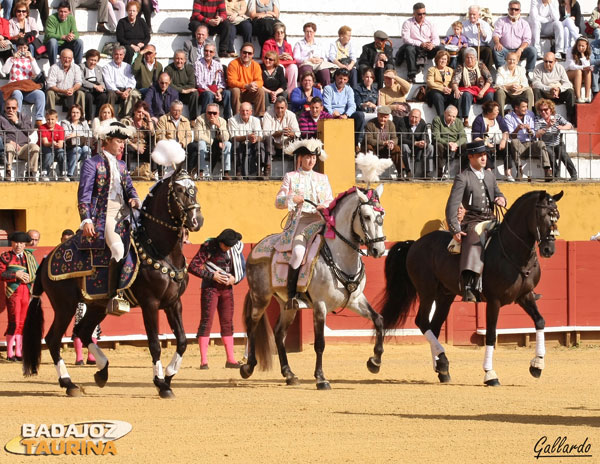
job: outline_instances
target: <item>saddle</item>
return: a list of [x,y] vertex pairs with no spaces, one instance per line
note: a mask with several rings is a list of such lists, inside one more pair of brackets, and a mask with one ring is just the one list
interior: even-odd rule
[[[281,243],[283,233],[270,235],[259,242],[252,250],[248,258],[248,264],[264,261],[270,261],[271,267],[271,285],[274,290],[279,291],[286,291],[287,287],[287,280],[290,260],[292,255],[291,247],[283,251],[276,249]],[[309,237],[306,248],[306,252],[302,262],[298,279],[297,288],[298,292],[305,293],[309,286],[312,276],[323,243],[323,238],[322,234],[314,233]]]
[[[474,228],[475,232],[479,235],[484,250],[486,249],[492,236],[491,232],[496,226],[498,224],[497,221],[492,219],[478,223]],[[456,241],[454,236],[447,247],[448,251],[452,254],[461,254],[461,243]]]
[[[79,287],[83,296],[87,301],[104,299],[108,298],[108,268],[111,257],[110,249],[106,247],[96,249],[82,248],[82,234],[79,230],[75,236],[56,247],[49,256],[48,263],[48,276],[52,280],[78,279]],[[140,263],[136,248],[129,242],[126,247],[124,262],[122,266],[118,284],[118,290],[123,291],[129,288],[137,275]]]

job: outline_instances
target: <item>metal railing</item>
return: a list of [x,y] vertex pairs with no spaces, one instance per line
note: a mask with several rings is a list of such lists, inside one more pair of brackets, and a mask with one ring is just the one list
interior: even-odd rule
[[[201,135],[196,131],[179,132],[179,138],[186,153],[185,168],[198,180],[228,180],[281,179],[285,173],[294,170],[297,164],[295,157],[283,154],[283,149],[293,139],[275,140],[272,131],[263,131],[230,133],[227,140],[215,129]],[[77,133],[62,146],[40,147],[37,130],[16,137],[14,132],[0,132],[0,180],[21,181],[57,181],[78,180],[82,163],[98,151],[101,142],[88,133]],[[420,137],[411,132],[387,134],[364,132],[361,151],[372,150],[379,158],[392,158],[394,165],[380,176],[382,180],[450,180],[468,165],[464,144],[456,151],[451,150],[448,144],[435,140],[428,125],[424,147],[417,143]],[[158,140],[166,137],[164,133],[139,130],[134,138],[127,142],[122,157],[134,180],[156,180],[162,175],[162,168],[151,162],[150,155]],[[571,159],[579,180],[600,181],[600,133],[568,132],[561,134],[561,143],[568,147],[590,147],[583,152],[577,152]],[[509,140],[508,149],[489,157],[499,180],[505,179],[509,167],[514,178],[531,181],[547,179],[540,159],[530,144],[517,162]],[[554,179],[573,177],[566,169],[564,155],[550,151],[549,156]],[[16,139],[22,143],[16,147],[10,142]],[[361,177],[357,171],[357,181]]]
[[[560,135],[561,151],[541,144],[547,152],[552,175],[547,172],[543,160],[533,143],[525,143],[525,151],[520,154],[510,138],[503,150],[499,150],[497,145],[494,149],[489,149],[487,166],[494,171],[498,180],[550,181],[575,180],[600,181],[600,133],[587,133],[568,131]],[[379,177],[383,180],[391,180],[452,181],[455,176],[469,165],[466,153],[466,144],[472,141],[471,135],[465,135],[459,146],[452,150],[448,142],[458,142],[447,135],[442,139],[434,137],[429,124],[426,132],[418,135],[410,132],[399,133],[365,132],[361,147],[361,152],[371,151],[380,158],[391,158],[394,164]],[[361,180],[361,173],[357,170],[357,180]],[[579,151],[579,147],[588,147],[584,152]]]

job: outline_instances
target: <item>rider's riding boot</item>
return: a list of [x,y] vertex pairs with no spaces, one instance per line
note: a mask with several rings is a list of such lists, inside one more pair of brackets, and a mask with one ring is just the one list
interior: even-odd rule
[[479,276],[475,272],[466,270],[462,272],[461,277],[462,286],[463,292],[463,302],[477,302],[477,299],[475,295],[478,278]]
[[110,259],[108,271],[108,297],[109,299],[106,310],[107,314],[121,315],[123,313],[129,311],[129,303],[117,294],[122,261],[117,261],[113,258]]
[[297,297],[297,284],[300,268],[295,269],[289,266],[287,282],[287,294],[288,298],[285,309],[288,310],[295,310],[299,309],[299,303]]

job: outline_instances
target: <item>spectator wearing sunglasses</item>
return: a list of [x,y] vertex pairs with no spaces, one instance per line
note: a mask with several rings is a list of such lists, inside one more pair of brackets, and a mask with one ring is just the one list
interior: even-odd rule
[[520,16],[521,8],[521,3],[517,0],[510,0],[508,7],[508,15],[500,18],[496,21],[493,33],[493,55],[496,68],[502,67],[505,63],[507,55],[511,52],[515,52],[519,62],[524,59],[526,60],[526,72],[532,73],[536,63],[536,52],[535,48],[531,46],[532,40],[532,35],[530,26],[528,22]]

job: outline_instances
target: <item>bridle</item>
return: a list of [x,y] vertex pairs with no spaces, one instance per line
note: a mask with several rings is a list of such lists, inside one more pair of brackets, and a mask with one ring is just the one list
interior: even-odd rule
[[[191,178],[185,170],[181,170],[176,176],[174,175],[170,177],[167,195],[167,209],[173,225],[156,217],[146,211],[144,205],[139,210],[141,214],[156,223],[170,230],[178,232],[179,235],[181,235],[187,212],[193,209],[199,209],[200,205],[196,202],[187,206],[186,207],[175,193],[174,188],[174,184],[178,182],[182,182]],[[196,188],[194,186],[185,188],[185,195],[189,198],[193,198],[196,192]],[[179,212],[179,216],[174,215],[171,205],[173,201],[178,208]],[[148,197],[153,197],[153,194],[149,192]]]
[[[527,262],[532,264],[525,267],[520,266],[514,262],[512,256],[507,253],[502,242],[502,237],[498,233],[498,239],[501,251],[503,255],[513,266],[517,268],[524,277],[528,277],[532,269],[536,267],[538,263],[537,255],[535,251],[535,245],[544,242],[554,242],[557,234],[558,236],[557,222],[559,218],[557,205],[541,205],[536,203],[535,207],[536,215],[536,234],[534,238],[534,243],[531,247],[514,231],[506,221],[502,220],[501,227],[505,228],[526,248],[531,252]],[[548,228],[548,232],[545,238],[541,237],[539,225],[541,217],[541,210],[551,210],[545,214],[549,216],[552,225]],[[506,208],[498,207],[499,215],[504,219]],[[555,202],[550,195],[550,201]]]
[[[362,256],[368,256],[368,251],[366,254],[360,247],[360,245],[368,246],[374,243],[382,242],[386,240],[386,236],[382,236],[373,238],[369,238],[369,234],[363,216],[359,214],[360,209],[364,206],[370,206],[376,213],[374,223],[382,227],[384,210],[380,204],[377,193],[373,190],[368,190],[365,194],[367,197],[367,201],[362,201],[359,196],[359,202],[352,214],[351,219],[352,226],[358,213],[358,215],[364,238],[356,233],[353,226],[351,228],[351,236],[354,242],[347,238],[336,229],[332,221],[327,220],[331,215],[339,203],[337,202],[327,215],[318,210],[321,215],[326,222],[328,227],[347,245]],[[316,204],[309,200],[303,200],[316,208]]]

